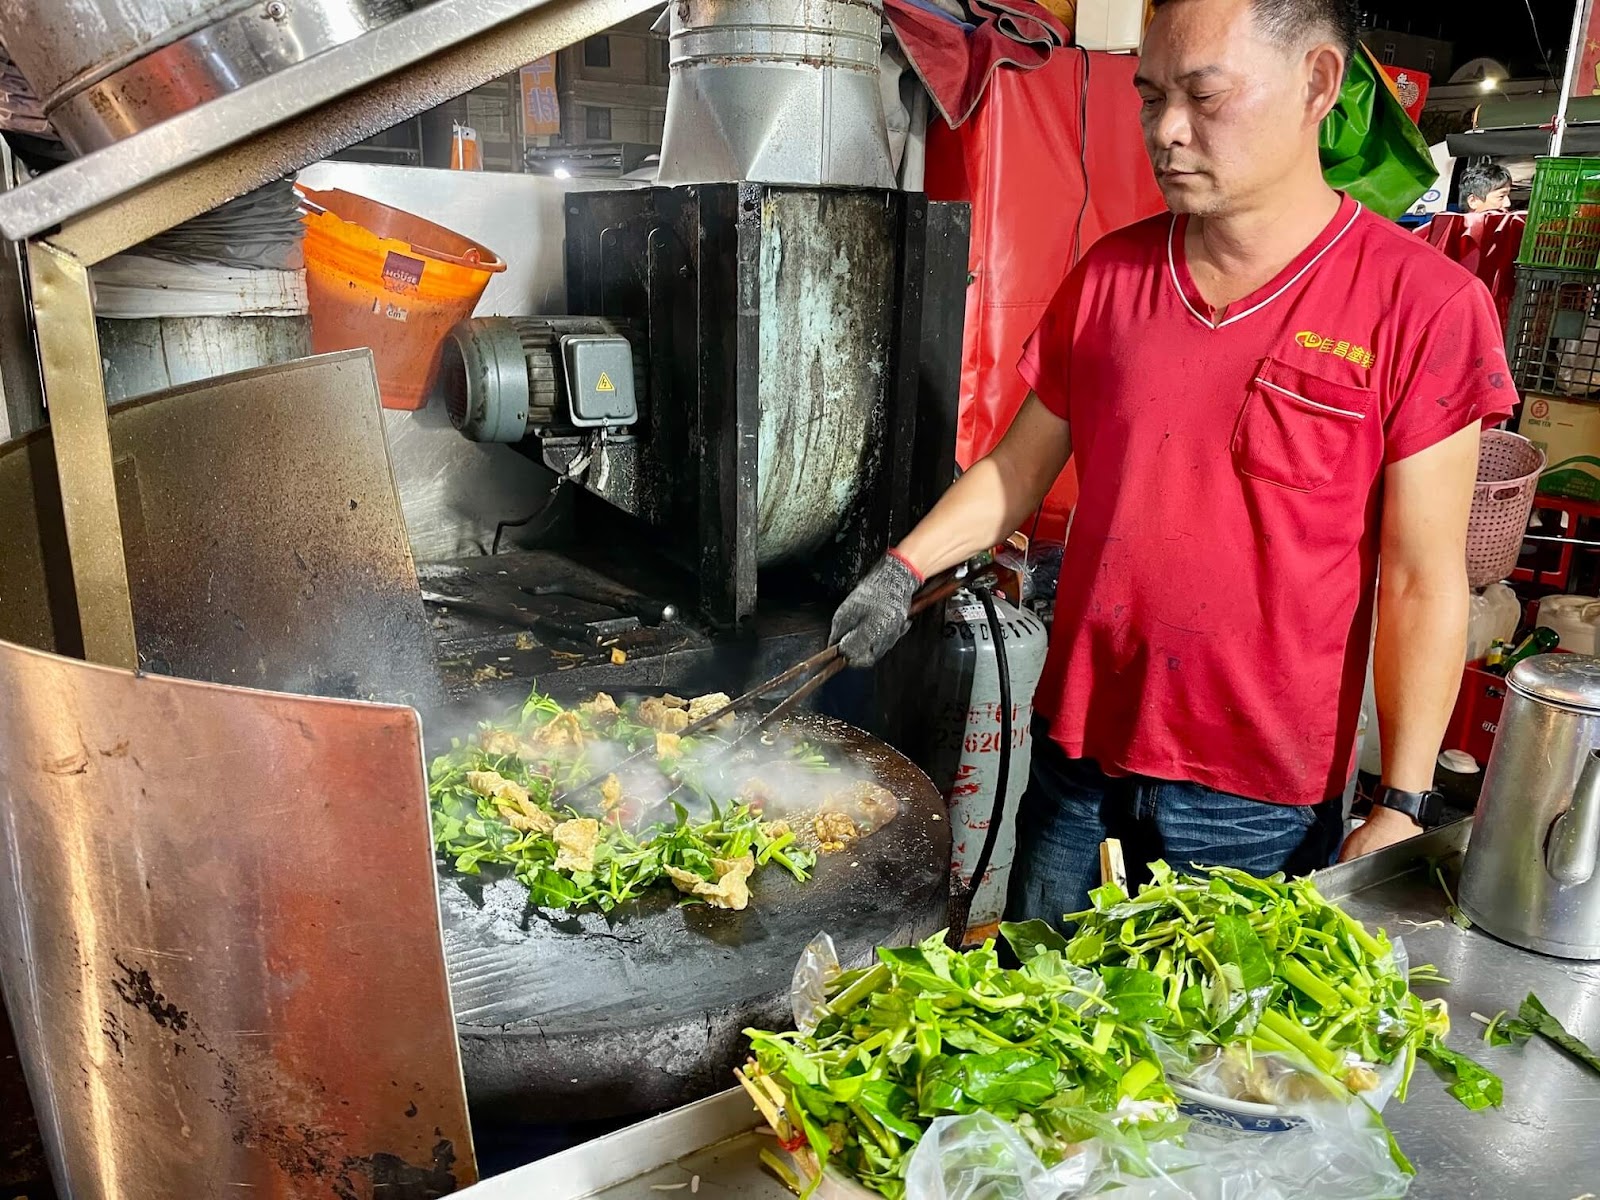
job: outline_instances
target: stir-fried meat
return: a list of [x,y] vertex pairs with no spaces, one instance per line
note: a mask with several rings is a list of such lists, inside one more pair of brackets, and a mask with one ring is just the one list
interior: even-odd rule
[[848,815],[837,811],[823,811],[814,818],[813,826],[819,841],[820,849],[826,852],[834,852],[844,849],[848,843],[861,835],[855,823]]
[[[691,701],[688,706],[688,717],[691,724],[727,706],[731,698],[724,693],[719,692],[700,696]],[[731,718],[731,714],[714,723],[713,728],[723,725]]]
[[600,830],[598,821],[592,818],[577,818],[562,822],[554,827],[551,835],[558,847],[558,853],[554,865],[556,869],[577,872],[591,872],[594,868],[594,853],[598,842]]
[[480,732],[478,739],[479,744],[487,754],[498,756],[519,754],[521,749],[520,743],[514,734],[508,731],[499,729],[487,729]]
[[550,748],[569,746],[579,748],[583,747],[585,734],[576,711],[563,711],[531,735],[530,741],[535,747]]
[[609,813],[618,807],[622,800],[622,788],[620,782],[615,774],[609,774],[602,782],[599,789],[601,797],[603,811]]
[[600,691],[589,701],[582,703],[578,706],[580,712],[596,717],[613,719],[621,715],[620,709],[610,695]]
[[467,785],[472,791],[481,796],[510,800],[527,800],[529,793],[525,787],[505,778],[496,771],[467,771],[466,776]]
[[754,856],[751,852],[736,859],[712,859],[712,866],[717,875],[715,881],[708,881],[691,872],[670,866],[664,868],[678,890],[704,899],[712,906],[734,910],[744,910],[749,902],[748,880],[755,868]]
[[656,753],[658,757],[675,757],[681,755],[682,751],[681,744],[682,740],[680,736],[673,733],[657,732],[655,736]]
[[549,833],[555,826],[554,818],[534,804],[527,789],[514,781],[506,779],[496,771],[468,771],[466,777],[468,787],[479,795],[492,798],[501,817],[515,829],[525,832]]
[[523,832],[550,834],[558,824],[552,816],[529,801],[525,801],[520,805],[515,807],[504,803],[498,805],[498,810],[502,818],[513,828]]
[[678,733],[688,725],[690,720],[688,713],[685,709],[668,706],[662,698],[651,697],[640,703],[636,717],[643,725],[667,733]]
[[667,693],[660,697],[660,702],[665,706],[669,708],[680,709],[687,709],[689,706],[689,701],[670,693]]

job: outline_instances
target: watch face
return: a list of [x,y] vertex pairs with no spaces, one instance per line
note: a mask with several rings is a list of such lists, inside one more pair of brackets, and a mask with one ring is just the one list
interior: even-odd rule
[[1412,793],[1386,788],[1378,795],[1377,804],[1404,813],[1421,824],[1426,824],[1436,819],[1440,806],[1439,796],[1434,792]]

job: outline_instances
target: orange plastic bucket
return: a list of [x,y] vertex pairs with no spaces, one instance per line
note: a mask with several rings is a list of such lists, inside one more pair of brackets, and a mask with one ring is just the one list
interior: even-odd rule
[[304,209],[306,277],[315,353],[370,347],[374,357],[382,404],[386,408],[416,410],[425,406],[439,371],[445,337],[455,324],[471,315],[491,276],[507,266],[493,252],[471,240],[417,216],[344,191],[317,191],[296,185]]

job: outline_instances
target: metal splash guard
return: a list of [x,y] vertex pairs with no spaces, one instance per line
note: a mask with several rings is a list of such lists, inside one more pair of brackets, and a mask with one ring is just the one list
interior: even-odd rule
[[476,1173],[441,943],[418,716],[409,708],[269,693],[91,665],[0,641],[0,982],[61,1194],[81,1198],[245,1194],[338,1200],[415,1200],[443,1196],[474,1181]]

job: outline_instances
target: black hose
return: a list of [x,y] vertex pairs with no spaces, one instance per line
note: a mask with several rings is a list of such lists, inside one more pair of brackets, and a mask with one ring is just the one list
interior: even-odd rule
[[1004,639],[1004,631],[991,593],[986,589],[979,589],[978,594],[995,647],[1000,704],[1001,744],[997,771],[996,796],[985,838],[971,877],[970,890],[975,892],[988,868],[1004,814],[1010,767],[1013,735],[1012,720],[1012,696],[1008,657]]
[[539,507],[527,516],[522,518],[502,521],[497,523],[490,551],[491,556],[498,554],[503,533],[507,528],[517,528],[525,526],[544,514],[550,509],[559,493],[563,479],[558,479],[557,483]]

